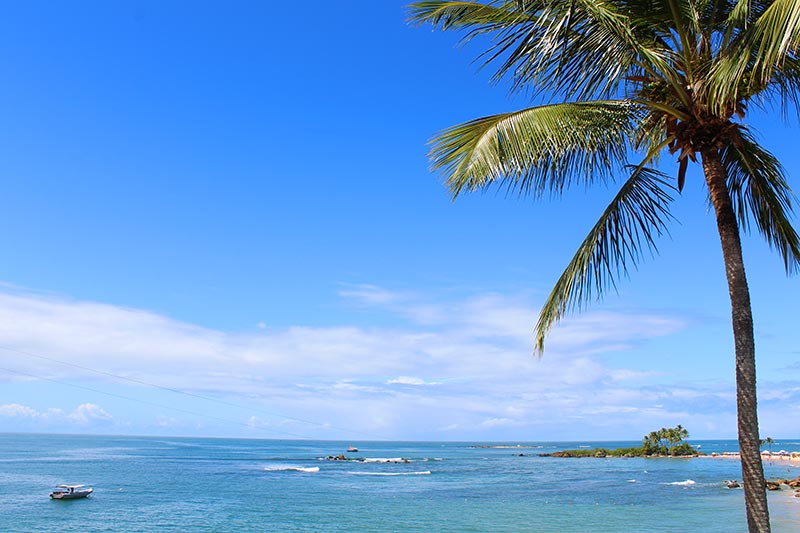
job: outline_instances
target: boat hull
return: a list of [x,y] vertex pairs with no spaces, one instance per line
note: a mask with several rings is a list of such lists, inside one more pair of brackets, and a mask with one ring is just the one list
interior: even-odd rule
[[89,490],[75,491],[71,493],[65,492],[54,492],[50,494],[51,499],[62,500],[79,499],[88,497],[93,491],[93,489],[87,489]]

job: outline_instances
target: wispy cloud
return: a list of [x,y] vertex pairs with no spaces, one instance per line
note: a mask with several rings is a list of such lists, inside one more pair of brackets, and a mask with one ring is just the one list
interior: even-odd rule
[[391,385],[400,385],[421,386],[425,386],[438,385],[439,383],[434,381],[428,382],[423,379],[415,377],[407,376],[400,376],[400,377],[393,379],[387,381],[386,384]]
[[18,404],[7,404],[5,405],[0,405],[0,417],[31,418],[31,419],[41,417],[41,414],[32,408]]
[[70,420],[80,425],[88,425],[94,422],[109,422],[113,420],[113,417],[101,407],[97,405],[89,403],[79,405],[72,413],[66,416]]
[[11,418],[18,419],[39,424],[45,428],[64,425],[85,427],[98,425],[97,423],[105,424],[113,422],[113,416],[97,405],[89,403],[79,405],[70,412],[66,412],[59,408],[51,408],[41,412],[29,406],[13,403],[11,404],[0,405],[0,418]]
[[490,429],[501,427],[518,426],[523,424],[519,421],[508,418],[492,418],[484,421],[479,425],[483,428]]
[[[196,326],[148,311],[8,289],[0,292],[0,365],[13,372],[0,372],[0,380],[35,383],[39,390],[49,382],[22,377],[20,373],[67,383],[92,380],[92,389],[114,391],[121,383],[139,397],[150,398],[154,390],[143,383],[226,401],[227,407],[214,406],[215,416],[234,420],[255,431],[269,427],[305,435],[332,438],[346,436],[334,428],[371,432],[393,438],[436,437],[491,438],[523,434],[533,438],[543,430],[554,437],[596,426],[608,429],[683,423],[693,417],[707,428],[712,415],[704,406],[730,413],[733,408],[731,384],[711,392],[706,385],[677,387],[660,384],[671,376],[652,370],[636,356],[623,366],[608,364],[606,355],[642,352],[651,340],[678,332],[687,325],[673,316],[649,312],[591,312],[571,318],[554,330],[542,360],[532,356],[532,330],[537,306],[521,297],[487,293],[459,298],[427,297],[370,286],[354,286],[342,291],[342,295],[394,318],[392,327],[331,326],[325,327],[294,326],[280,330],[262,329],[243,335]],[[73,425],[124,423],[87,399],[72,412],[38,411],[17,401],[0,407],[0,421],[60,419]],[[180,420],[188,416],[155,409],[149,417],[154,427],[190,427]],[[195,412],[209,408],[202,398],[180,398]],[[775,392],[772,396],[796,398],[796,392]],[[150,409],[136,404],[130,412]],[[160,389],[161,398],[172,394]]]
[[339,295],[359,305],[368,306],[377,306],[384,307],[398,305],[409,300],[410,296],[405,294],[368,284],[348,284],[339,291]]

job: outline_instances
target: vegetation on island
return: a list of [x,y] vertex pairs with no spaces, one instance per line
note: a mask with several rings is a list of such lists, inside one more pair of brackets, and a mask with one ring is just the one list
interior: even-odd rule
[[[488,45],[480,60],[498,67],[494,80],[511,79],[511,88],[534,96],[545,104],[477,119],[445,129],[432,139],[430,157],[434,168],[442,172],[452,196],[496,186],[538,199],[558,196],[570,189],[619,182],[619,190],[579,247],[543,305],[536,328],[536,352],[542,354],[546,334],[568,311],[582,308],[616,285],[641,259],[656,250],[655,239],[667,233],[676,193],[682,193],[686,179],[698,179],[717,223],[730,298],[735,357],[738,429],[748,530],[770,532],[758,426],[753,318],[739,232],[757,231],[781,257],[788,274],[800,268],[800,239],[792,225],[793,195],[779,160],[758,142],[755,130],[744,122],[753,107],[800,111],[800,3],[796,0],[753,1],[669,0],[584,1],[580,0],[426,0],[410,4],[410,21],[459,32]],[[664,160],[678,163],[674,178],[657,169]],[[700,165],[700,173],[687,173],[690,163]]]
[[662,428],[659,430],[651,432],[643,439],[643,449],[646,455],[666,455],[675,456],[696,455],[697,451],[692,448],[685,440],[689,437],[688,431],[679,424],[674,428]]
[[689,443],[684,441],[689,435],[688,431],[679,424],[674,428],[663,428],[651,432],[643,438],[643,446],[608,449],[604,448],[567,450],[541,455],[554,457],[682,457],[698,455],[698,451],[693,448]]

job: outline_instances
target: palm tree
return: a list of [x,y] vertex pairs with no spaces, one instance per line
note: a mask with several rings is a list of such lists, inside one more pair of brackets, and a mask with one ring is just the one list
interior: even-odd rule
[[[609,288],[648,252],[655,251],[655,239],[667,230],[674,193],[683,189],[688,163],[700,163],[717,222],[731,300],[735,347],[738,427],[749,530],[770,530],[758,436],[753,321],[740,241],[740,229],[748,233],[752,226],[778,251],[789,274],[800,266],[800,241],[791,223],[793,197],[778,159],[756,141],[752,129],[743,123],[750,105],[763,107],[777,103],[785,113],[790,107],[800,112],[800,60],[795,53],[800,42],[800,2],[796,0],[757,1],[687,0],[495,0],[488,3],[438,0],[410,4],[410,22],[463,31],[466,39],[479,37],[489,44],[482,63],[497,65],[495,80],[510,78],[513,90],[532,90],[549,97],[548,104],[475,120],[443,130],[430,142],[433,168],[443,173],[453,197],[495,184],[537,198],[561,194],[571,186],[604,183],[624,174],[619,191],[581,244],[544,304],[536,326],[536,351],[541,356],[547,331],[570,310],[579,309]],[[655,169],[664,152],[679,162],[675,179]]]

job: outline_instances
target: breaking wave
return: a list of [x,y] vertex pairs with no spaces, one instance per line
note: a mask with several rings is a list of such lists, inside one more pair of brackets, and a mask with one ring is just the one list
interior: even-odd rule
[[266,471],[292,471],[306,473],[315,473],[319,472],[320,468],[318,467],[306,467],[284,466],[268,466],[263,469]]
[[403,476],[426,475],[430,475],[431,471],[405,472],[391,472],[393,473],[385,472],[357,472],[351,471],[346,473],[350,475],[369,476],[379,476],[384,477]]

